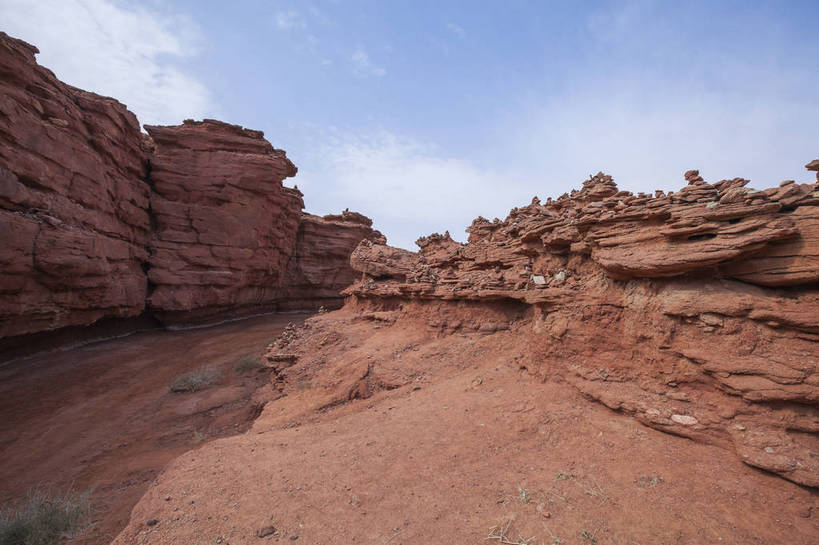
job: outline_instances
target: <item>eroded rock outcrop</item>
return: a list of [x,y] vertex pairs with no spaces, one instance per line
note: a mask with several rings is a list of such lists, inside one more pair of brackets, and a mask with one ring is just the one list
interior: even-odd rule
[[148,313],[167,323],[188,322],[271,310],[341,304],[340,291],[355,277],[348,256],[362,238],[380,238],[368,218],[352,212],[320,218],[303,213],[302,193],[282,185],[282,180],[296,174],[296,167],[259,132],[212,120],[167,127],[147,126],[148,135],[141,133],[136,116],[116,100],[86,92],[60,82],[51,71],[36,64],[37,48],[0,32],[0,244],[0,339],[19,346],[24,335],[95,323],[104,318],[126,318]]
[[188,121],[179,126],[146,126],[154,147],[150,155],[151,209],[155,222],[151,240],[148,277],[150,284],[148,308],[165,323],[207,319],[213,316],[233,316],[270,310],[315,308],[342,305],[341,290],[351,284],[356,276],[349,263],[349,256],[362,239],[384,240],[366,216],[348,211],[323,218],[302,212],[302,192],[282,185],[283,180],[298,171],[282,150],[274,149],[260,132],[212,120],[200,122]]
[[149,307],[165,321],[187,320],[193,315],[198,317],[253,308],[274,307],[283,283],[283,272],[294,250],[303,204],[301,192],[282,186],[283,178],[296,175],[296,169],[283,152],[272,147],[261,132],[210,120],[199,123],[190,122],[174,127],[146,126],[155,147],[150,157],[152,187],[151,206],[156,225],[152,234],[149,278],[153,288],[148,300]]
[[[428,321],[443,334],[466,328],[488,333],[513,330],[527,349],[519,364],[531,372],[569,382],[587,396],[661,430],[734,449],[746,463],[774,472],[801,484],[819,487],[819,206],[819,185],[784,182],[778,187],[759,191],[746,188],[747,180],[735,179],[708,184],[694,170],[684,174],[689,184],[677,193],[633,194],[618,190],[611,177],[601,174],[590,177],[579,191],[513,210],[504,221],[474,220],[467,245],[438,234],[418,240],[420,251],[414,254],[365,240],[354,252],[351,264],[366,277],[347,291],[354,303],[385,309],[421,301],[438,306]],[[469,305],[498,306],[498,320],[472,319]]]
[[88,325],[104,317],[129,317],[143,313],[147,281],[142,267],[146,260],[150,225],[148,212],[150,189],[145,181],[146,162],[137,118],[116,100],[86,92],[60,82],[51,71],[36,64],[37,48],[0,32],[0,338],[77,325]]
[[340,214],[320,217],[310,214],[303,214],[299,225],[294,252],[288,264],[285,274],[284,283],[286,287],[282,296],[283,308],[336,308],[344,304],[340,292],[360,277],[350,266],[350,255],[363,239],[383,243],[385,239],[381,233],[372,229],[372,220],[363,215],[346,210]]

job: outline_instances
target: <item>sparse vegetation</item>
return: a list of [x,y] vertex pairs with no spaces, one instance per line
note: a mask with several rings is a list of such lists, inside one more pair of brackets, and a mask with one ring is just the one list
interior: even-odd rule
[[580,533],[581,537],[590,545],[596,545],[597,543],[596,535],[597,531],[591,533],[584,529]]
[[566,496],[562,495],[557,492],[553,488],[549,490],[545,490],[547,497],[547,501],[553,505],[556,501],[552,498],[556,498],[564,502],[568,502],[568,498]]
[[512,523],[512,519],[509,519],[505,524],[501,523],[490,528],[489,535],[484,539],[489,540],[494,540],[501,544],[510,545],[530,545],[535,539],[535,537],[525,538],[519,536],[517,540],[512,541],[508,534],[510,527]]
[[553,534],[545,524],[544,523],[544,527],[550,536],[552,540],[552,545],[563,545],[565,541],[561,539]]
[[0,545],[51,545],[66,537],[72,537],[89,524],[91,514],[90,491],[80,494],[70,490],[62,494],[55,494],[38,488],[30,491],[24,501],[15,508],[0,510]]
[[256,370],[262,368],[262,364],[261,360],[259,356],[250,355],[246,355],[239,359],[236,363],[233,370],[237,373],[243,373]]
[[194,431],[192,441],[195,445],[196,444],[200,443],[206,439],[206,435],[203,433],[199,431]]
[[648,475],[637,477],[636,482],[637,486],[641,488],[652,488],[662,483],[664,478],[658,476]]
[[588,495],[592,496],[599,499],[601,503],[605,503],[608,499],[604,491],[596,481],[592,481],[593,486],[585,489],[584,492]]
[[203,390],[213,385],[218,379],[220,374],[218,370],[205,367],[193,371],[181,376],[174,380],[170,386],[170,390],[175,393],[190,392],[195,392]]

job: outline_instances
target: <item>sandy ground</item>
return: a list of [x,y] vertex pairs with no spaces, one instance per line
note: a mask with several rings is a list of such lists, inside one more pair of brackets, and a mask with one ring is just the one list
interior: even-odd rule
[[507,543],[538,545],[582,544],[770,544],[813,545],[819,542],[819,497],[816,492],[742,464],[732,452],[647,428],[633,419],[586,400],[570,386],[559,381],[544,382],[516,363],[523,350],[514,332],[434,334],[424,324],[402,319],[393,324],[362,320],[352,312],[340,311],[307,320],[308,326],[288,348],[298,353],[298,364],[279,370],[278,382],[285,396],[268,404],[248,433],[208,443],[183,455],[170,464],[135,507],[129,524],[114,544],[217,544],[280,543],[397,545]]
[[[18,499],[32,486],[52,487],[63,490],[71,486],[80,491],[93,489],[94,525],[71,543],[80,544],[108,544],[126,524],[133,506],[169,461],[218,437],[230,436],[245,431],[259,412],[262,402],[274,395],[265,369],[237,374],[233,368],[239,357],[259,353],[290,322],[299,323],[306,315],[271,315],[200,329],[173,332],[161,331],[146,332],[65,351],[48,353],[0,366],[0,505]],[[220,370],[220,378],[214,386],[199,393],[170,393],[169,386],[176,377],[206,365]]]

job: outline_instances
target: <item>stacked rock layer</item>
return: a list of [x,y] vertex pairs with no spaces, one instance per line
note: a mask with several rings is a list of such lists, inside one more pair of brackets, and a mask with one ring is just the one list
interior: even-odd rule
[[0,338],[73,325],[93,323],[103,317],[128,317],[140,314],[144,310],[147,281],[142,266],[148,257],[150,188],[145,182],[147,167],[137,118],[117,101],[73,88],[57,80],[53,73],[35,63],[36,48],[0,33]]
[[92,324],[104,318],[128,318],[148,313],[166,323],[186,322],[284,308],[305,308],[341,304],[340,290],[353,278],[348,256],[364,237],[380,240],[369,219],[352,212],[323,219],[302,212],[302,194],[281,184],[297,170],[282,151],[273,148],[261,132],[210,120],[170,127],[146,126],[149,135],[142,134],[136,117],[116,100],[86,92],[60,82],[51,71],[36,64],[37,48],[0,32],[0,339],[24,339],[23,335]]
[[190,313],[209,313],[275,304],[287,264],[294,251],[303,205],[301,193],[281,185],[285,178],[296,174],[296,169],[281,150],[273,149],[260,132],[207,120],[201,123],[189,122],[177,127],[146,127],[155,145],[150,161],[152,187],[151,206],[156,226],[152,232],[149,277],[152,289],[149,299],[149,306],[163,313],[163,317],[181,316],[186,320]]
[[[745,462],[808,486],[819,486],[819,184],[799,184],[789,181],[762,191],[746,188],[748,181],[740,178],[708,184],[694,170],[685,174],[688,185],[676,193],[634,194],[618,190],[611,177],[601,173],[588,179],[579,191],[513,210],[504,221],[479,218],[470,226],[468,244],[455,243],[448,234],[420,238],[418,254],[364,240],[351,256],[353,265],[365,278],[347,290],[353,304],[408,311],[435,305],[432,323],[443,335],[466,327],[483,331],[511,330],[517,332],[528,356],[520,365],[541,376],[565,380],[589,397],[664,431],[725,446],[737,452]],[[497,320],[473,320],[475,304],[497,309]],[[819,170],[816,160],[806,167]]]

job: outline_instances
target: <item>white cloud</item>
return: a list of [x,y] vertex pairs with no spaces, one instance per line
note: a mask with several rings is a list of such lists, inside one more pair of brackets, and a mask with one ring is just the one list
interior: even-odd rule
[[[497,129],[498,152],[518,170],[544,174],[541,185],[551,196],[576,186],[588,174],[602,170],[612,174],[620,187],[631,191],[676,190],[683,186],[682,172],[696,167],[708,182],[737,176],[750,179],[755,188],[771,187],[788,178],[807,184],[814,178],[802,167],[816,155],[816,127],[819,123],[819,102],[814,90],[819,84],[819,72],[804,69],[801,47],[794,49],[799,39],[781,33],[776,26],[761,20],[747,26],[755,44],[744,44],[740,50],[732,49],[733,36],[700,44],[702,36],[686,34],[690,21],[652,14],[655,4],[634,0],[592,14],[588,21],[588,38],[612,59],[599,65],[582,64],[563,75],[561,92],[511,114]],[[686,9],[686,17],[696,21],[707,15]],[[765,25],[766,32],[757,36],[753,26]]]
[[305,28],[306,24],[297,11],[293,10],[289,10],[276,13],[275,16],[275,21],[278,28],[286,30],[297,28]]
[[683,172],[696,167],[709,182],[738,176],[751,179],[751,186],[759,189],[774,186],[787,178],[810,184],[816,178],[803,166],[816,157],[815,127],[819,125],[819,111],[812,96],[799,100],[791,94],[768,90],[755,95],[738,96],[720,91],[675,90],[672,82],[651,82],[635,77],[624,82],[574,89],[560,98],[514,111],[487,136],[488,144],[464,157],[391,131],[358,134],[334,130],[313,132],[313,148],[297,160],[301,171],[294,180],[304,191],[307,209],[315,213],[330,213],[347,206],[370,216],[392,245],[414,250],[417,237],[448,229],[455,240],[465,240],[464,230],[476,216],[504,218],[512,207],[527,205],[533,196],[554,197],[580,187],[584,179],[600,170],[613,175],[620,188],[631,191],[678,190],[685,185]]
[[363,48],[359,47],[353,53],[350,58],[356,73],[363,75],[371,75],[379,77],[386,75],[386,69],[376,65],[371,61],[367,52]]
[[274,14],[274,22],[277,28],[288,33],[288,43],[294,52],[306,54],[317,60],[320,66],[327,67],[335,63],[323,50],[322,41],[313,31],[316,26],[321,27],[329,25],[329,21],[320,10],[312,6],[308,6],[306,16],[295,10],[280,11]]
[[710,92],[676,91],[666,86],[635,80],[633,89],[609,85],[601,92],[577,93],[554,103],[535,107],[515,117],[499,133],[505,135],[504,156],[518,172],[524,170],[541,177],[539,193],[553,196],[574,187],[590,174],[602,170],[612,175],[620,188],[634,191],[677,190],[684,185],[683,171],[697,168],[709,182],[736,177],[750,178],[755,188],[771,187],[788,178],[810,183],[811,177],[803,167],[816,153],[815,127],[819,124],[819,111],[797,101],[774,96],[740,97]]
[[5,32],[39,47],[38,62],[54,71],[61,80],[80,88],[116,98],[135,112],[143,124],[177,124],[186,118],[214,117],[218,114],[209,90],[203,83],[180,68],[176,63],[196,55],[201,33],[192,21],[176,14],[139,7],[133,8],[107,0],[0,0],[0,19]]
[[449,230],[454,239],[465,240],[464,230],[478,214],[505,216],[509,209],[517,204],[527,190],[508,177],[497,172],[485,170],[467,160],[448,156],[439,149],[387,131],[364,134],[355,134],[332,131],[319,137],[323,142],[301,161],[300,172],[294,180],[305,193],[307,209],[315,213],[331,213],[348,206],[373,218],[376,227],[387,235],[391,245],[417,250],[413,242],[420,236]]
[[464,37],[466,33],[464,28],[459,25],[455,23],[450,22],[445,26],[449,31],[455,34],[460,37]]

